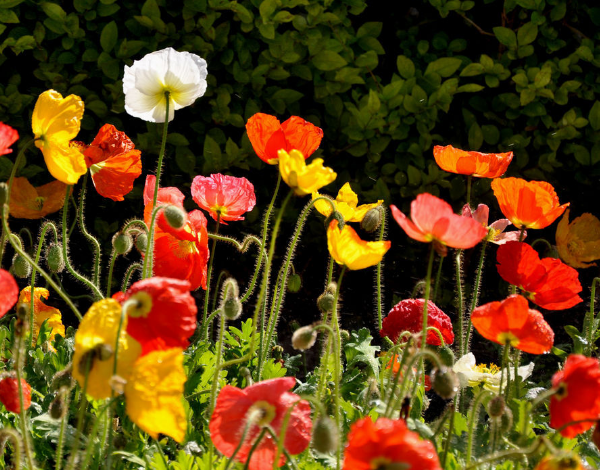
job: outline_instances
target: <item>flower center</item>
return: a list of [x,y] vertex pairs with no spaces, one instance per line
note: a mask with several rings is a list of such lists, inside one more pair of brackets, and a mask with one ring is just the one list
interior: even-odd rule
[[501,369],[496,365],[492,363],[490,363],[488,367],[488,365],[484,363],[485,364],[479,364],[475,366],[474,370],[481,373],[488,373],[494,375],[500,373]]
[[248,418],[252,420],[257,426],[262,427],[266,426],[272,422],[276,415],[276,410],[275,406],[268,402],[263,400],[261,400],[254,403],[249,409],[247,414]]
[[555,398],[560,401],[568,395],[567,388],[567,384],[563,382],[562,382],[558,385],[556,393],[554,395]]
[[386,457],[378,457],[370,461],[370,470],[407,470],[411,468],[410,464],[402,462],[394,462],[390,459]]
[[509,344],[514,347],[517,347],[519,343],[519,339],[513,334],[510,332],[504,332],[499,334],[497,338],[498,342],[505,345]]
[[36,197],[34,201],[34,206],[36,210],[41,211],[43,208],[44,203],[47,198],[39,196],[40,197]]
[[128,299],[128,303],[126,307],[126,312],[129,317],[136,318],[142,317],[146,318],[152,309],[152,297],[148,293],[144,292],[137,292]]
[[298,187],[298,176],[296,171],[292,171],[289,173],[288,180],[288,184],[292,189]]

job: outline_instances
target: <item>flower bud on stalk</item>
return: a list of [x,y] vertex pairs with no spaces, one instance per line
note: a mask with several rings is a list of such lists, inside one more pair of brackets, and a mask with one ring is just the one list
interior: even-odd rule
[[442,368],[434,370],[432,374],[432,388],[441,398],[450,399],[454,397],[460,386],[457,374],[451,369],[443,366]]
[[454,365],[455,361],[455,357],[454,353],[451,348],[448,347],[448,346],[444,346],[439,348],[438,354],[441,361],[444,365],[448,367],[452,367]]
[[127,233],[119,232],[113,237],[112,242],[113,247],[116,253],[120,255],[124,255],[130,252],[133,246],[133,240],[131,236]]
[[339,444],[339,436],[336,424],[333,421],[328,415],[321,415],[314,424],[312,436],[312,446],[317,452],[325,454],[334,452],[337,448]]
[[311,348],[315,344],[317,337],[317,330],[314,329],[313,326],[309,325],[300,328],[295,331],[292,336],[292,345],[294,349],[303,351]]
[[287,286],[287,290],[291,293],[298,293],[301,288],[302,284],[302,280],[299,274],[295,273],[289,277]]
[[506,406],[505,401],[502,396],[497,396],[492,398],[488,404],[487,410],[490,417],[494,418],[498,418],[502,416],[506,410]]
[[68,410],[67,405],[65,398],[68,391],[67,387],[62,387],[54,399],[51,403],[49,407],[49,413],[51,417],[55,420],[59,420],[63,418],[66,414]]
[[12,271],[15,276],[21,278],[26,278],[30,276],[32,271],[31,265],[29,263],[25,258],[19,254],[16,254],[14,258],[13,257]]
[[6,183],[2,182],[1,184],[0,182],[0,207],[5,204],[8,200],[9,193],[8,192],[8,186]]
[[367,232],[371,233],[375,231],[380,227],[382,220],[382,213],[384,209],[381,205],[368,210],[361,222],[361,228]]
[[138,251],[142,254],[145,254],[147,248],[148,242],[148,238],[147,233],[143,232],[139,234],[138,234],[135,239],[135,246]]
[[53,243],[48,246],[46,253],[46,263],[49,270],[53,273],[59,273],[63,271],[65,266],[62,248],[60,244]]
[[181,229],[184,225],[186,221],[186,215],[184,211],[180,208],[173,205],[169,205],[163,210],[163,214],[166,220],[171,227],[175,229]]
[[[30,305],[25,302],[17,304],[16,315],[17,320],[15,324],[15,336],[21,337],[28,331],[29,321]],[[19,356],[22,357],[22,355]]]
[[219,308],[227,320],[230,321],[236,320],[242,314],[242,305],[239,296],[239,288],[237,282],[234,278],[229,278],[224,281],[221,293],[221,302]]

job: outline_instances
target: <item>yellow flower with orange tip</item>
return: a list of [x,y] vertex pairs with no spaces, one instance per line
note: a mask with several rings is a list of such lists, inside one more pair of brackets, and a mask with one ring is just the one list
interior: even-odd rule
[[583,466],[580,460],[576,455],[572,454],[566,454],[568,455],[548,456],[543,458],[537,465],[534,470],[585,470],[586,467]]
[[323,167],[323,160],[319,158],[315,159],[307,166],[303,154],[297,150],[291,150],[289,153],[284,150],[278,150],[279,167],[281,176],[288,186],[293,189],[298,196],[304,196],[315,192],[334,181],[337,175],[331,168]]
[[561,259],[567,264],[575,268],[586,268],[597,265],[590,262],[600,258],[600,220],[596,217],[589,213],[585,213],[569,223],[569,216],[570,210],[567,209],[557,227],[556,236],[556,243],[558,252]]
[[391,245],[391,241],[380,241],[368,242],[361,239],[355,231],[348,225],[344,225],[343,229],[339,230],[337,220],[333,220],[328,227],[327,234],[328,248],[331,255],[338,264],[345,265],[348,269],[353,270],[363,269],[378,264],[389,249]]
[[[384,200],[378,200],[377,203],[358,205],[358,199],[357,195],[351,188],[349,183],[345,183],[338,193],[334,202],[335,210],[342,214],[345,222],[361,222],[368,211],[382,204]],[[331,206],[327,201],[321,200],[317,200],[314,205],[317,211],[326,217],[330,216],[332,211]],[[314,192],[311,197],[314,200],[322,196],[318,192]]]
[[56,212],[62,208],[64,204],[66,184],[56,180],[38,187],[33,187],[25,177],[18,177],[13,179],[13,184],[11,189],[9,211],[10,215],[15,218],[36,219],[42,218],[49,214]]
[[[33,297],[34,297],[33,334],[33,342],[37,341],[40,329],[43,323],[47,320],[47,326],[51,328],[51,338],[52,340],[57,333],[64,337],[65,335],[65,328],[62,322],[62,318],[60,310],[43,303],[41,299],[48,299],[49,293],[48,289],[35,287]],[[31,286],[26,286],[20,293],[18,303],[24,303],[30,306],[31,298]]]
[[84,110],[84,104],[80,97],[72,95],[63,98],[61,94],[54,90],[47,90],[38,97],[32,116],[32,129],[36,139],[35,145],[42,150],[48,170],[57,180],[70,185],[76,184],[80,176],[87,172],[87,168],[83,155],[77,147],[71,147],[70,142],[78,134]]

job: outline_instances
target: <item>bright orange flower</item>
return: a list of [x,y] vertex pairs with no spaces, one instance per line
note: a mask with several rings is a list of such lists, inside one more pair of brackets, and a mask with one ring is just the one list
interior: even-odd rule
[[401,468],[425,470],[441,470],[439,459],[434,446],[430,441],[422,440],[417,433],[409,430],[403,420],[393,420],[385,418],[380,418],[374,423],[369,415],[351,425],[343,466],[343,470],[370,470],[384,468]]
[[481,306],[472,311],[471,320],[474,327],[481,335],[487,339],[502,345],[508,344],[522,351],[534,354],[541,354],[547,352],[553,347],[554,333],[539,311],[530,309],[527,300],[519,295],[512,295],[501,302],[492,302]]
[[227,225],[226,221],[232,221],[243,220],[242,214],[251,211],[254,207],[256,203],[256,199],[254,191],[254,186],[246,178],[240,177],[241,178],[219,174],[214,174],[209,177],[198,175],[193,180],[191,190],[194,201],[203,209],[209,212],[212,218],[216,221],[218,219],[217,212],[220,216],[220,223]]
[[549,456],[542,459],[535,468],[534,470],[587,470],[581,463],[580,459],[574,454],[569,454],[567,455]]
[[466,151],[449,146],[435,146],[433,150],[435,160],[442,169],[448,172],[478,177],[491,178],[498,178],[504,174],[513,157],[513,152],[501,153],[493,153],[487,154],[474,151]]
[[[53,340],[55,335],[59,334],[65,338],[65,328],[62,322],[62,316],[60,311],[56,308],[47,305],[42,302],[42,299],[48,299],[49,293],[48,289],[35,287],[34,290],[34,314],[33,337],[33,342],[35,343],[39,334],[40,329],[43,323],[47,320],[47,324],[51,329],[50,339]],[[30,305],[31,297],[31,286],[27,286],[21,291],[18,302]]]
[[19,136],[17,131],[11,127],[1,122],[0,123],[0,156],[7,154],[12,153],[13,150],[9,148],[10,146],[18,140]]
[[66,189],[66,184],[56,180],[38,187],[33,187],[25,177],[18,177],[13,179],[13,185],[11,189],[9,211],[10,215],[16,218],[37,219],[44,217],[61,209],[64,204]]
[[19,295],[19,288],[13,276],[7,271],[0,268],[0,318],[2,317],[14,306],[18,299]]
[[556,236],[556,244],[558,252],[562,260],[569,265],[575,268],[586,268],[597,265],[590,262],[600,258],[600,220],[596,217],[589,213],[585,213],[569,223],[569,209],[567,209],[557,227]]
[[491,185],[502,212],[513,224],[518,229],[526,228],[541,229],[550,225],[564,212],[569,203],[559,205],[558,197],[552,185],[546,182],[533,181],[529,182],[519,178],[494,179]]
[[246,126],[249,139],[258,157],[267,163],[272,164],[278,164],[278,151],[283,149],[288,152],[294,149],[300,151],[306,160],[319,146],[323,136],[323,131],[309,122],[297,116],[292,116],[282,124],[275,116],[261,113],[257,113],[247,121]]
[[600,365],[597,358],[589,358],[582,355],[574,354],[568,357],[562,370],[555,373],[552,379],[552,388],[557,392],[551,397],[549,410],[550,414],[550,426],[555,429],[561,428],[569,423],[576,421],[584,421],[564,427],[559,433],[565,437],[572,438],[591,428],[600,417]]

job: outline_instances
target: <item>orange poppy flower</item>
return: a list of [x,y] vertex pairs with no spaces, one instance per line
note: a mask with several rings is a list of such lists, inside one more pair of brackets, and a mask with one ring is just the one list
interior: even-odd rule
[[25,177],[16,177],[13,181],[10,197],[9,211],[10,215],[16,218],[33,219],[39,219],[57,211],[61,209],[64,205],[66,184],[56,180],[38,187],[33,187]]
[[582,291],[582,287],[578,278],[578,272],[557,259],[553,258],[545,258],[540,260],[538,253],[530,246],[524,243],[512,241],[499,247],[497,254],[497,266],[498,272],[503,279],[523,290],[526,297],[540,307],[550,310],[560,310],[569,308],[583,301],[578,293]]
[[596,217],[589,213],[585,213],[569,223],[569,209],[567,209],[557,227],[556,236],[556,246],[561,259],[569,265],[575,268],[586,268],[597,265],[590,262],[600,258],[600,220]]
[[380,418],[374,423],[369,415],[351,425],[343,466],[343,470],[369,470],[383,468],[406,468],[424,470],[441,470],[438,456],[435,447],[430,441],[422,440],[417,433],[409,430],[403,420],[393,420],[385,418]]
[[[186,280],[191,283],[191,290],[195,290],[201,287],[206,289],[207,264],[209,255],[207,225],[207,221],[201,210],[194,210],[187,214],[182,228],[176,229],[170,226],[161,211],[157,217],[154,238],[154,274],[158,276]],[[174,204],[183,210],[183,201],[186,197],[175,187],[159,188],[157,203],[159,205]],[[152,202],[156,176],[148,174],[144,191],[144,201],[145,205],[144,218],[146,224],[150,225],[152,214]]]
[[191,190],[193,200],[203,209],[207,211],[215,221],[218,219],[217,212],[220,216],[220,223],[227,225],[226,221],[232,221],[243,220],[242,214],[251,211],[254,207],[256,203],[256,199],[254,191],[254,186],[246,178],[240,177],[241,178],[219,174],[214,174],[209,177],[198,175],[193,180]]
[[13,150],[9,148],[10,146],[18,140],[19,136],[17,131],[10,126],[0,122],[0,156],[7,154],[12,153]]
[[589,358],[582,355],[575,354],[568,357],[562,370],[555,373],[552,379],[552,387],[556,392],[551,398],[549,407],[550,415],[550,426],[555,429],[561,428],[569,423],[576,421],[585,421],[567,426],[559,432],[566,438],[572,438],[591,428],[600,417],[600,365],[597,358]]
[[442,169],[448,172],[478,177],[491,178],[498,178],[504,174],[513,157],[513,152],[501,153],[493,153],[487,154],[474,151],[466,151],[449,146],[435,146],[433,150],[435,160]]
[[508,344],[522,351],[534,354],[541,354],[547,352],[553,347],[554,333],[539,311],[530,309],[527,301],[524,297],[515,294],[500,302],[492,302],[476,308],[471,315],[471,320],[475,329],[485,338],[502,345]]
[[526,228],[541,229],[550,225],[564,212],[569,203],[559,205],[558,197],[552,185],[546,182],[533,181],[529,182],[519,178],[494,179],[491,185],[502,212],[518,229]]
[[450,205],[441,199],[427,193],[421,193],[411,204],[411,222],[396,206],[391,205],[392,214],[397,223],[401,226],[408,236],[418,241],[425,242],[434,242],[439,253],[444,256],[447,250],[446,246],[462,249],[472,248],[487,235],[487,230],[480,223],[473,219],[455,214]]
[[[39,334],[40,329],[43,323],[47,320],[47,324],[51,329],[50,339],[52,340],[57,333],[65,338],[65,328],[62,322],[62,316],[60,311],[56,308],[47,305],[42,302],[42,299],[48,299],[49,293],[48,289],[35,287],[34,290],[34,314],[33,337],[33,342],[35,343]],[[31,286],[27,286],[21,291],[18,302],[29,305],[31,300]]]
[[19,288],[13,276],[7,271],[0,268],[0,318],[4,316],[14,306],[18,299],[19,295]]
[[298,116],[293,116],[281,124],[275,116],[261,113],[257,113],[247,120],[246,127],[249,139],[258,157],[267,163],[272,164],[278,164],[278,151],[283,149],[288,152],[294,149],[300,151],[306,160],[319,146],[323,136],[323,130]]

